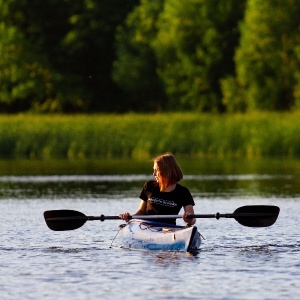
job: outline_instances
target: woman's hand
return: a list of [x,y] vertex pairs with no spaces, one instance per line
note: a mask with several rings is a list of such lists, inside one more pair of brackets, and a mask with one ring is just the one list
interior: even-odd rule
[[119,214],[119,217],[127,222],[130,220],[130,213],[128,212],[126,212],[122,214]]
[[196,223],[196,219],[194,218],[189,217],[189,216],[194,214],[194,210],[192,205],[188,205],[184,207],[184,209],[183,220],[187,223],[189,224],[187,225],[194,225]]
[[194,214],[185,212],[182,217],[184,221],[185,222],[189,225],[194,225],[196,223],[196,219],[194,218],[189,217],[189,216]]

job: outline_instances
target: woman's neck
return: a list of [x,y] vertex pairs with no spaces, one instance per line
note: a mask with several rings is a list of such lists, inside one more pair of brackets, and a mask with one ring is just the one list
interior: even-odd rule
[[161,192],[172,192],[176,187],[176,183],[169,185]]

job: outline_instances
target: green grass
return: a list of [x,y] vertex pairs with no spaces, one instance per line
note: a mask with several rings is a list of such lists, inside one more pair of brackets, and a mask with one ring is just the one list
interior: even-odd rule
[[266,113],[223,115],[183,113],[161,114],[90,115],[0,115],[0,159],[97,159],[114,158],[147,159],[164,152],[169,151],[184,157],[244,157],[248,158],[259,157],[285,157],[296,158],[300,157],[300,112],[291,113]]

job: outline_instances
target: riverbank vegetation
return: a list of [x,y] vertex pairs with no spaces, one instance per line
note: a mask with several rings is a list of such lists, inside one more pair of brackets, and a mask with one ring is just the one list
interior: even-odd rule
[[109,158],[120,159],[147,159],[163,152],[169,151],[182,157],[239,157],[244,158],[267,157],[283,157],[296,158],[300,157],[300,112],[291,113],[267,113],[220,115],[208,114],[184,113],[152,114],[92,115],[0,115],[0,159],[105,159]]

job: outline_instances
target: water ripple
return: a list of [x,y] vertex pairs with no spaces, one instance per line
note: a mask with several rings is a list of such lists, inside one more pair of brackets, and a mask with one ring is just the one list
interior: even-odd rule
[[[153,179],[153,177],[149,175],[129,174],[123,175],[64,175],[56,176],[58,175],[46,176],[0,176],[0,182],[23,183],[39,183],[62,182],[124,182],[145,181]],[[240,181],[263,180],[286,179],[292,179],[296,176],[292,175],[287,175],[255,174],[241,174],[237,175],[233,174],[228,174],[220,175],[217,174],[213,175],[185,175],[184,178],[185,180],[208,181],[231,181],[235,180]]]

